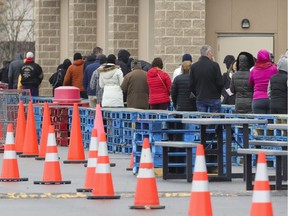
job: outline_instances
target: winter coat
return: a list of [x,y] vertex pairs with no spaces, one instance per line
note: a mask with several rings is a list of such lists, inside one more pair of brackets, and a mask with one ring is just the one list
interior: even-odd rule
[[189,74],[188,73],[184,74],[181,74],[174,78],[171,89],[171,96],[173,103],[174,108],[178,111],[197,111],[196,104],[196,98],[190,98],[190,96],[191,92],[189,86]]
[[100,77],[99,78],[99,84],[100,88],[103,88],[102,105],[104,107],[124,107],[123,97],[123,93],[121,88],[120,85],[122,84],[123,80],[123,74],[119,66],[113,64],[107,63],[106,66],[99,68]]
[[77,59],[79,60],[75,60],[72,65],[69,66],[67,70],[66,75],[65,74],[63,85],[66,86],[72,86],[76,87],[80,89],[80,92],[84,92],[85,90],[82,84],[83,74],[83,67],[84,61],[81,59]]
[[92,55],[88,55],[84,63],[84,70],[85,70],[87,66],[95,62],[97,58],[95,54],[90,54]]
[[[287,115],[287,72],[283,70],[279,70],[279,72],[271,77],[270,80],[269,89],[270,107],[271,111],[281,109],[286,110],[286,113]],[[280,113],[272,113],[273,114],[280,114]],[[286,114],[285,113],[281,113],[282,114]]]
[[267,99],[268,97],[267,91],[268,87],[269,80],[272,76],[278,72],[277,66],[276,65],[271,63],[270,60],[270,55],[268,51],[266,50],[260,50],[257,55],[257,60],[255,65],[250,74],[249,79],[249,84],[254,87],[254,89],[253,100],[262,99]]
[[147,73],[147,80],[149,88],[149,104],[159,104],[166,103],[170,102],[170,91],[172,83],[171,84],[171,79],[167,73],[157,68],[151,68]]
[[190,90],[196,95],[197,99],[197,100],[210,99],[220,99],[221,95],[221,92],[223,88],[223,81],[221,72],[218,63],[211,61],[208,57],[204,56],[201,56],[198,61],[191,66],[190,79]]
[[121,87],[124,93],[127,93],[127,107],[132,108],[144,109],[148,109],[149,107],[148,101],[149,97],[149,90],[147,82],[146,73],[144,70],[138,69],[136,69],[129,73],[125,76],[122,84]]
[[9,88],[17,89],[18,82],[18,78],[20,73],[21,67],[22,67],[24,63],[23,59],[22,59],[20,54],[17,54],[15,60],[12,61],[9,66],[8,76],[9,84]]
[[96,96],[96,89],[91,89],[90,86],[90,81],[93,73],[100,65],[100,61],[96,59],[94,63],[90,64],[85,68],[82,82],[83,86],[87,92],[87,95],[94,96]]
[[35,87],[39,87],[44,77],[42,69],[40,65],[34,62],[35,61],[31,58],[27,58],[24,64],[25,65],[22,65],[20,72],[21,78],[21,82],[22,86],[25,86],[30,85]]
[[249,60],[246,54],[240,53],[237,58],[237,62],[236,64],[238,68],[238,69],[232,76],[230,87],[231,92],[235,94],[235,109],[236,113],[252,113],[252,105],[253,91],[253,87],[248,83],[250,72],[250,67],[252,66],[249,62]]

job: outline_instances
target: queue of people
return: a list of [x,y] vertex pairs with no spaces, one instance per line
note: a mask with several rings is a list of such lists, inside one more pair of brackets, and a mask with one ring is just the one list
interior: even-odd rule
[[[128,50],[120,49],[116,57],[113,53],[107,56],[103,54],[103,48],[95,47],[90,55],[85,58],[81,53],[75,53],[72,62],[67,58],[63,61],[49,79],[53,91],[60,86],[71,85],[79,88],[81,98],[88,98],[90,107],[95,107],[98,102],[104,107],[128,107],[142,109],[168,109],[171,100],[175,110],[180,111],[221,112],[221,104],[235,105],[235,113],[276,114],[287,114],[287,93],[288,53],[281,56],[277,64],[274,63],[273,55],[265,49],[259,50],[256,59],[251,53],[244,51],[239,53],[236,58],[230,54],[225,57],[223,62],[228,70],[222,74],[219,64],[214,61],[213,47],[204,44],[200,50],[200,58],[192,63],[192,56],[188,53],[183,54],[181,64],[174,70],[172,80],[164,68],[163,60],[157,57],[150,63],[143,60],[133,59]],[[16,55],[14,60],[10,62],[3,62],[3,66],[0,70],[0,81],[7,83],[10,89],[22,88],[31,90],[31,96],[38,96],[41,83],[43,79],[43,72],[41,66],[34,61],[34,55],[31,51],[27,53],[24,60],[20,54]]]

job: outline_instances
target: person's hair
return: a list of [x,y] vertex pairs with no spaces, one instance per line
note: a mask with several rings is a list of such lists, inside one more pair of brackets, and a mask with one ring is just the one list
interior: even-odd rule
[[182,74],[185,74],[190,73],[192,63],[190,62],[192,61],[187,60],[189,61],[186,61],[182,62],[182,64],[181,68]]
[[212,50],[212,47],[209,45],[203,45],[200,50],[200,51],[201,56],[207,56],[208,52]]
[[142,69],[141,62],[137,59],[133,59],[131,62],[131,69],[133,70],[138,69]]
[[[232,71],[232,73],[236,71],[233,71],[233,67],[235,63],[236,65],[236,60],[234,60],[231,64],[229,68],[228,69],[228,73],[231,73]],[[237,66],[236,67],[237,69]]]
[[93,50],[93,54],[97,55],[98,54],[102,54],[103,53],[103,49],[99,47],[95,47]]
[[107,59],[107,63],[110,63],[115,64],[116,62],[116,56],[113,54],[109,54],[111,55],[108,55]]
[[152,62],[151,67],[157,67],[161,69],[163,69],[163,62],[161,58],[159,57],[158,57],[154,58],[154,60]]

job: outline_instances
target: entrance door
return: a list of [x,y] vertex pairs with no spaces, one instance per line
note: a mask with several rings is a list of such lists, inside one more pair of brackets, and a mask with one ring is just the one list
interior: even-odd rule
[[253,56],[257,57],[257,52],[261,49],[265,49],[269,51],[270,52],[274,52],[274,38],[273,34],[246,34],[242,35],[236,34],[219,34],[217,40],[218,47],[217,54],[217,62],[219,63],[222,73],[226,72],[226,67],[223,61],[226,55],[234,55],[236,60],[239,53],[243,51],[250,52]]

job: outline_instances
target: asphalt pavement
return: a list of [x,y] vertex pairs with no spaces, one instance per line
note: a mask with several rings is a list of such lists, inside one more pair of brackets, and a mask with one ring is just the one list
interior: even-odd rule
[[[117,165],[111,168],[114,189],[116,194],[121,196],[120,199],[110,200],[89,200],[85,197],[91,193],[77,193],[76,188],[83,188],[84,184],[86,168],[81,164],[63,164],[63,160],[67,159],[68,147],[58,147],[60,159],[62,177],[63,181],[71,181],[71,184],[61,185],[36,185],[32,182],[41,180],[45,161],[38,161],[33,158],[18,158],[20,177],[26,177],[30,180],[23,182],[0,182],[0,216],[10,215],[33,216],[55,216],[74,215],[93,216],[97,215],[114,216],[131,216],[129,215],[160,216],[187,215],[188,213],[191,188],[191,184],[184,180],[163,180],[160,176],[156,178],[158,192],[160,201],[160,205],[164,205],[166,209],[156,210],[132,210],[128,208],[133,204],[137,181],[137,177],[130,171],[125,171],[130,162],[130,156],[122,154],[109,154],[111,163],[115,163]],[[241,179],[233,179],[233,182],[209,182],[209,190],[211,194],[212,206],[214,216],[240,216],[249,215],[252,199],[252,191],[245,191],[245,182]],[[272,191],[272,203],[275,216],[287,216],[287,191]],[[242,167],[233,167],[233,169],[242,169]],[[270,167],[268,172],[275,172]],[[88,149],[84,152],[88,155]],[[0,153],[1,162],[3,157]]]

